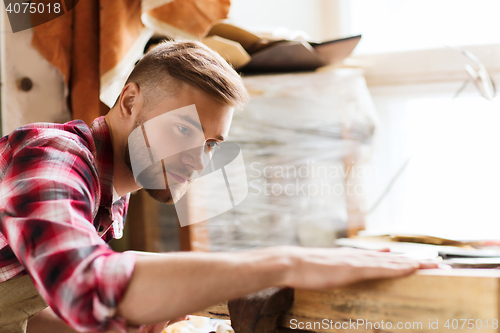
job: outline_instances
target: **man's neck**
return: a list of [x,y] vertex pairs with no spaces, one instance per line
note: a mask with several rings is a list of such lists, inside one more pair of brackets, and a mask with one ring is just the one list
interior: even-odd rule
[[112,108],[105,117],[105,120],[110,132],[111,139],[113,147],[113,159],[114,165],[113,186],[120,197],[141,188],[136,184],[132,173],[125,163],[123,153],[126,146],[123,142],[127,142],[126,134],[121,130],[113,108]]

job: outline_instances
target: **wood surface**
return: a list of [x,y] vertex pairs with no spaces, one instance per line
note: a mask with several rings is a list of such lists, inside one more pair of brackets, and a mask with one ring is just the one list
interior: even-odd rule
[[[210,252],[210,238],[207,220],[181,227],[179,222],[180,251],[193,251]],[[199,205],[194,204],[194,199],[191,193],[188,191],[185,195],[187,201],[187,205],[176,205],[176,210],[181,209],[187,210],[184,216],[201,216],[199,215],[205,216]]]
[[181,251],[193,251],[210,252],[210,242],[208,226],[207,220],[193,224],[184,227],[180,227],[180,243]]
[[[293,306],[279,321],[279,326],[294,329],[296,323],[303,323],[303,328],[316,332],[466,332],[500,332],[499,326],[492,327],[492,322],[500,320],[499,293],[500,271],[487,269],[462,269],[444,270],[422,270],[411,276],[395,279],[376,280],[354,284],[346,287],[320,291],[295,290],[295,300]],[[217,318],[227,319],[228,315],[227,305],[219,304],[196,314]],[[335,329],[335,322],[348,324],[351,319],[354,323],[358,319],[371,322],[372,328],[363,324],[355,328]],[[334,323],[332,329],[326,329],[320,325],[324,319]],[[395,328],[398,323],[409,323],[413,327],[400,329]],[[437,329],[429,329],[429,323],[438,323]],[[377,329],[373,326],[379,325],[384,320],[384,329]],[[316,328],[310,329],[306,325],[307,323],[316,324]],[[393,329],[387,329],[387,322],[391,322]],[[444,326],[448,320],[449,329]],[[466,322],[461,319],[472,320]],[[488,319],[488,328],[485,326]],[[480,322],[482,327],[478,328]]]
[[154,252],[159,252],[161,247],[160,241],[160,231],[158,211],[158,203],[148,195],[145,190],[141,190],[131,195],[126,225],[129,233],[129,242],[128,249],[132,250]]
[[292,306],[294,299],[294,290],[289,288],[284,288],[272,287],[228,302],[228,307],[230,315],[232,327],[236,333],[276,333],[278,318]]
[[[357,185],[362,185],[356,176],[354,170],[359,167],[355,162],[358,157],[355,152],[350,152],[343,159],[346,176],[344,180],[347,214],[347,237],[353,237],[358,235],[358,232],[365,229],[365,214],[362,208],[362,195],[357,193],[354,190]],[[342,129],[342,138],[348,142],[351,140],[351,130],[343,124]]]

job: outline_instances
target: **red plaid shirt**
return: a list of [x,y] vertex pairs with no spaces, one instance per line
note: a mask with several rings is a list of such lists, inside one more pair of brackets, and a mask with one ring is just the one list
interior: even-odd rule
[[26,274],[30,274],[39,293],[51,308],[66,322],[77,330],[99,330],[124,327],[124,322],[115,316],[115,309],[125,291],[133,271],[135,260],[133,254],[115,253],[106,243],[114,238],[113,224],[122,228],[128,206],[128,195],[121,198],[113,204],[113,153],[110,135],[103,116],[93,122],[91,129],[81,120],[60,124],[39,123],[22,126],[0,140],[0,282]]

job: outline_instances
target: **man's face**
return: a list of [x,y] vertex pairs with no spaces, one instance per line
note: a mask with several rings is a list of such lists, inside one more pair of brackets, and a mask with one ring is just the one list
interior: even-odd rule
[[[223,105],[199,89],[183,84],[175,97],[169,97],[159,101],[153,107],[141,110],[129,137],[129,144],[125,148],[124,155],[124,161],[131,171],[136,167],[138,160],[145,161],[158,161],[142,171],[137,179],[140,184],[155,200],[170,204],[178,201],[187,191],[190,183],[199,176],[210,159],[217,144],[227,137],[232,118],[233,111],[232,107]],[[134,140],[130,140],[136,134],[144,138],[148,149],[137,149],[129,145],[134,145]]]

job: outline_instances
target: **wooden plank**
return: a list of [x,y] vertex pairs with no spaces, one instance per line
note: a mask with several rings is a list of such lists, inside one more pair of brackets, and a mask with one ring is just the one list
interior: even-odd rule
[[[381,280],[358,283],[347,287],[324,291],[310,291],[296,290],[294,305],[281,320],[280,326],[291,328],[297,327],[291,319],[304,323],[304,330],[313,327],[312,332],[353,332],[352,326],[342,329],[335,329],[335,323],[348,323],[359,320],[364,320],[364,325],[356,326],[355,332],[431,332],[429,325],[437,322],[437,332],[448,331],[444,326],[448,320],[450,327],[455,319],[458,329],[450,329],[454,332],[500,332],[497,324],[496,329],[492,327],[492,321],[499,320],[499,284],[500,272],[495,270],[460,270],[423,270],[412,276],[390,280]],[[462,319],[472,319],[474,328],[462,328]],[[319,326],[325,318],[330,324]],[[397,329],[398,322],[408,326]],[[482,329],[476,329],[476,323],[482,323]],[[383,320],[385,325],[383,330],[380,326]],[[379,330],[374,327],[378,322]],[[487,320],[489,324],[486,329]]]
[[192,314],[192,315],[212,318],[225,319],[230,319],[228,307],[227,302],[219,304],[210,307],[201,311]]
[[[456,332],[499,332],[499,300],[500,292],[499,288],[500,270],[461,269],[447,270],[430,269],[432,270],[422,270],[411,276],[395,279],[388,279],[363,282],[340,288],[318,291],[295,290],[294,306],[280,319],[279,326],[292,329],[298,328],[310,330],[314,332],[435,332],[451,331]],[[210,317],[227,319],[229,315],[227,304],[219,304],[196,314]],[[398,323],[413,325],[409,328],[396,329]],[[350,326],[349,320],[357,325],[357,319],[365,321],[354,328]],[[462,319],[473,319],[462,327],[464,323]],[[375,329],[384,321],[384,329]],[[437,329],[429,329],[430,323],[434,327],[437,322]],[[450,329],[444,326],[448,320]],[[466,326],[470,323],[474,324],[470,329]],[[477,328],[480,322],[483,328]],[[388,328],[388,321],[393,328]],[[455,330],[452,325],[459,325]],[[344,323],[344,329],[339,327]],[[491,325],[496,321],[497,325]],[[326,326],[324,320],[328,322]]]

